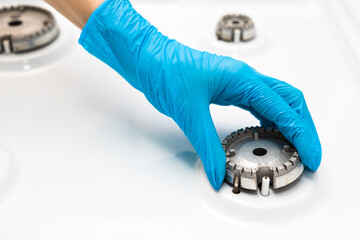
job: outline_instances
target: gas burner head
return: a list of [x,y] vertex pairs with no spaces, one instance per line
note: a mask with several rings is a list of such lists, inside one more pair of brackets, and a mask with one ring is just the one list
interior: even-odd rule
[[241,129],[228,135],[223,141],[222,144],[226,153],[226,176],[225,180],[233,186],[233,193],[240,193],[240,188],[251,190],[257,190],[261,183],[261,194],[266,197],[269,193],[270,183],[275,190],[285,186],[296,180],[303,173],[304,166],[301,162],[297,151],[285,137],[280,133],[278,129],[269,128],[265,129],[261,127],[250,127],[252,128]]
[[219,40],[227,41],[229,42],[233,42],[248,41],[254,38],[256,34],[255,31],[254,24],[251,18],[244,15],[235,14],[231,15],[227,15],[223,17],[222,18],[218,23],[216,31],[216,35]]
[[15,6],[17,7],[4,8],[0,9],[0,54],[3,53],[7,54],[12,53],[20,53],[34,50],[53,42],[59,34],[59,30],[54,17],[49,11],[38,7],[28,6]]

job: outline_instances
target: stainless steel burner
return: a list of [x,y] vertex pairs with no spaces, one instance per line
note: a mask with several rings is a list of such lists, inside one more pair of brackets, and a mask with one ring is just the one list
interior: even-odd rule
[[260,183],[262,184],[261,189],[261,194],[266,197],[269,193],[270,183],[276,189],[288,185],[297,179],[303,171],[304,167],[300,160],[297,150],[293,147],[277,129],[269,128],[265,129],[260,127],[250,127],[252,128],[241,129],[228,135],[222,142],[227,158],[227,163],[226,181],[234,186],[233,193],[239,193],[241,188],[252,190],[257,190]]
[[17,7],[4,8],[0,9],[0,53],[10,54],[11,53],[20,53],[37,49],[50,43],[56,39],[59,34],[59,29],[53,16],[49,11],[38,7],[28,6],[15,6]]
[[218,39],[224,41],[233,42],[248,41],[254,38],[256,34],[254,24],[251,18],[247,16],[238,14],[231,15],[227,15],[223,17],[218,23],[216,31],[216,35]]

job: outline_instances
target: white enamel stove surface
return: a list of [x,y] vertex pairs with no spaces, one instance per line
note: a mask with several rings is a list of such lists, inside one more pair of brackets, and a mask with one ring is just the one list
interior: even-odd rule
[[[195,239],[337,239],[356,238],[360,208],[357,182],[360,165],[358,151],[360,92],[359,45],[353,43],[360,33],[346,21],[350,20],[338,1],[281,1],[185,1],[133,1],[135,8],[167,35],[193,47],[231,56],[245,61],[262,72],[293,84],[304,92],[318,129],[323,148],[323,162],[317,174],[305,172],[300,180],[283,191],[272,192],[267,198],[246,191],[234,196],[226,183],[217,194],[211,188],[193,149],[178,127],[168,118],[159,114],[146,100],[141,93],[135,91],[115,72],[88,54],[76,43],[80,32],[60,16],[56,14],[61,30],[61,36],[53,45],[20,58],[0,56],[0,240],[19,239]],[[216,41],[214,31],[217,21],[222,15],[235,12],[243,13],[253,17],[258,35],[254,41],[236,46]],[[248,112],[231,107],[212,106],[212,113],[221,139],[235,129],[259,124]]]

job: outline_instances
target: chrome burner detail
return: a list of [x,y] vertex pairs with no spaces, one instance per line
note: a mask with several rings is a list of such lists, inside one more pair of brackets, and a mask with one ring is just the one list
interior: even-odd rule
[[238,14],[233,14],[231,15],[227,15],[221,18],[221,19],[218,23],[216,30],[216,35],[218,39],[224,41],[233,42],[248,41],[254,38],[256,34],[254,24],[251,18],[247,16]]
[[266,197],[269,193],[270,183],[274,189],[283,187],[295,181],[303,172],[304,166],[301,162],[297,151],[285,137],[280,133],[278,129],[269,128],[265,129],[261,127],[250,127],[252,128],[241,129],[230,134],[223,140],[222,144],[226,153],[226,176],[225,180],[229,183],[233,185],[233,193],[240,193],[240,188],[252,190],[257,190],[261,183],[261,194]]
[[16,6],[0,9],[0,54],[3,53],[7,54],[12,53],[20,53],[34,50],[49,44],[57,38],[59,34],[59,30],[54,17],[50,12],[42,8],[31,6],[20,5],[22,6]]

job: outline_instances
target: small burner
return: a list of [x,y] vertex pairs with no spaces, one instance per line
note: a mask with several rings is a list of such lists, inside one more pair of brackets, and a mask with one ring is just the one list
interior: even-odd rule
[[255,31],[254,24],[251,18],[247,16],[243,15],[235,14],[227,15],[222,18],[218,23],[216,31],[216,35],[218,39],[224,41],[233,42],[248,41],[254,38],[256,34]]
[[297,150],[291,144],[277,129],[269,128],[265,129],[261,127],[250,127],[252,128],[241,129],[228,135],[223,141],[222,144],[226,153],[226,166],[227,170],[225,179],[228,183],[233,184],[233,193],[240,193],[240,188],[252,190],[257,190],[261,183],[261,194],[265,196],[269,195],[269,191],[270,183],[276,189],[283,187],[293,182],[302,174],[304,167],[300,160]]
[[30,6],[15,6],[17,7],[4,8],[0,9],[0,54],[3,53],[7,54],[12,53],[20,53],[34,50],[44,46],[54,41],[59,36],[59,30],[54,17],[49,11],[38,7]]

